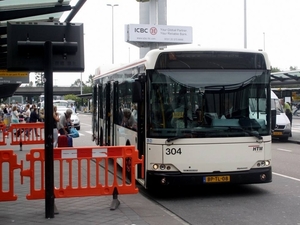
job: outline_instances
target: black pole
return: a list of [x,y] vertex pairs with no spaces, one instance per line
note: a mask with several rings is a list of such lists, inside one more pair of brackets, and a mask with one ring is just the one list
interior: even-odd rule
[[45,149],[45,218],[54,218],[54,166],[53,159],[54,161],[53,152],[53,93],[53,79],[52,56],[52,41],[46,41],[44,45],[45,53],[45,64],[44,79],[45,77],[44,86],[45,100],[44,121],[45,127],[44,125]]

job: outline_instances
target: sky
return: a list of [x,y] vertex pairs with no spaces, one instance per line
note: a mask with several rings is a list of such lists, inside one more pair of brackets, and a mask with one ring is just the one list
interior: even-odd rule
[[[89,76],[94,74],[96,68],[101,67],[102,72],[110,68],[139,59],[139,48],[124,41],[124,28],[125,24],[139,24],[139,3],[135,0],[87,0],[83,6],[71,22],[84,23],[85,72],[81,73],[54,73],[53,78],[53,84],[60,86],[69,86],[82,77],[82,81],[86,82]],[[272,67],[276,67],[282,70],[289,70],[289,66],[300,68],[300,63],[298,53],[300,53],[300,31],[299,27],[300,19],[300,0],[247,0],[246,13],[247,11],[247,49],[260,49],[264,50],[268,53]],[[244,0],[167,0],[167,25],[178,26],[191,26],[193,30],[193,41],[192,45],[203,47],[240,48],[244,48]],[[107,4],[118,4],[114,9],[114,59],[115,65],[112,65],[112,7],[107,6]],[[34,82],[34,75],[31,75],[29,80]]]

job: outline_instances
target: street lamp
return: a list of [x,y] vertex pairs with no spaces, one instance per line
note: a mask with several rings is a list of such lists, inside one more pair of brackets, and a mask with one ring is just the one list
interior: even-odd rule
[[265,52],[265,32],[263,32],[263,49]]
[[117,4],[107,4],[107,6],[111,6],[112,8],[112,64],[114,64],[114,7],[119,5]]
[[81,71],[80,84],[80,92],[82,96],[82,73]]
[[246,0],[244,0],[244,47],[246,50],[247,46],[247,7]]

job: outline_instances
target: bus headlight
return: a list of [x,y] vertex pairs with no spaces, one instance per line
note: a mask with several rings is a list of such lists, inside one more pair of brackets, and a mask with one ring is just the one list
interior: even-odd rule
[[174,166],[170,164],[166,164],[154,163],[155,164],[151,164],[151,166],[152,170],[161,171],[178,171]]
[[163,164],[161,164],[160,167],[161,170],[164,170],[165,169],[165,165]]
[[271,163],[270,160],[260,160],[258,161],[257,161],[254,167],[256,168],[261,167],[266,167],[270,166]]

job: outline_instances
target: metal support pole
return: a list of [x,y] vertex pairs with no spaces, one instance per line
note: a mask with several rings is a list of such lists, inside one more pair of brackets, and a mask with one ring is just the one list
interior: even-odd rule
[[81,72],[80,85],[80,92],[82,96],[82,72]]
[[111,6],[112,8],[112,64],[114,64],[114,7],[119,5],[117,4],[107,4],[107,6]]
[[265,32],[263,32],[263,49],[265,52]]
[[246,0],[244,0],[244,47],[246,50],[247,46],[247,11],[246,4]]
[[52,41],[46,41],[44,45],[45,59],[45,69],[44,73],[45,83],[44,87],[45,99],[45,111],[44,109],[45,117],[45,127],[44,131],[45,141],[45,218],[54,218],[54,209],[55,205],[54,200],[54,166],[53,159],[54,161],[53,152],[53,94],[53,83],[52,52]]

